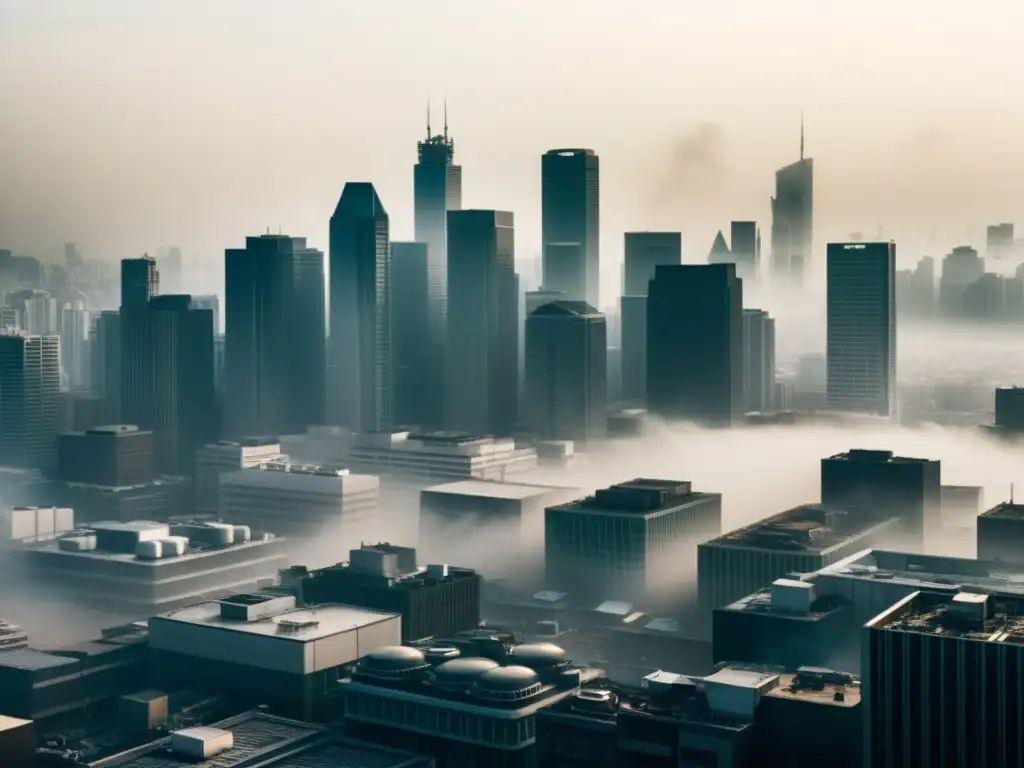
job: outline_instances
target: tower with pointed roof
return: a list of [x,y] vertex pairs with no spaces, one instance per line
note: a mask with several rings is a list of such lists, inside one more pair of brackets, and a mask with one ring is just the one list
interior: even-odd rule
[[777,282],[799,285],[803,283],[810,269],[813,257],[813,159],[805,158],[805,138],[803,116],[801,112],[800,143],[800,153],[799,160],[776,171],[776,194],[771,200],[772,218],[771,241],[771,272]]

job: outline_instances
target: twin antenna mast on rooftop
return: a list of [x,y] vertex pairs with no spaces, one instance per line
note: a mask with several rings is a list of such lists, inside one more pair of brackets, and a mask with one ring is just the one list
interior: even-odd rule
[[[427,140],[428,141],[433,138],[431,130],[431,103],[429,97],[428,98],[426,118]],[[445,96],[443,109],[444,119],[443,136],[446,141],[448,138],[448,125],[447,104],[447,100]]]

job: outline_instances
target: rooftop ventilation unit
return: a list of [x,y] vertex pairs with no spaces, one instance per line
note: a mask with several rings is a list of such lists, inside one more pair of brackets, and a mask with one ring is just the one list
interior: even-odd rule
[[293,633],[305,629],[315,628],[319,626],[319,621],[314,619],[297,619],[281,618],[276,621],[277,631],[284,633]]
[[171,734],[171,750],[176,754],[186,758],[197,760],[205,760],[216,756],[234,747],[233,733],[212,727],[195,727],[177,731]]

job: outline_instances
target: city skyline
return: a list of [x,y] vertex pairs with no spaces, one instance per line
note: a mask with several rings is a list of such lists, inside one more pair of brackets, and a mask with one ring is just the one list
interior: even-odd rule
[[[31,91],[0,78],[0,92],[12,108],[0,120],[0,137],[17,145],[30,139],[7,115],[30,114],[35,151],[10,158],[0,208],[0,230],[11,233],[12,246],[42,255],[73,239],[92,254],[121,258],[173,239],[200,270],[219,271],[216,256],[242,233],[271,228],[306,235],[315,248],[327,244],[324,217],[343,180],[372,181],[393,218],[396,241],[413,238],[411,164],[422,128],[424,100],[432,95],[436,116],[446,94],[465,178],[465,206],[513,210],[519,223],[518,258],[532,258],[540,249],[540,154],[554,146],[590,146],[604,158],[602,214],[602,307],[615,301],[623,231],[683,230],[685,261],[692,263],[708,250],[715,232],[736,218],[758,221],[767,234],[773,173],[798,159],[799,115],[806,112],[807,155],[817,159],[815,261],[824,260],[823,243],[860,231],[902,241],[904,254],[923,253],[933,229],[937,241],[931,255],[967,241],[966,226],[1008,219],[1024,196],[1016,169],[1024,162],[1010,138],[1020,133],[1020,116],[1006,108],[997,120],[970,118],[999,105],[993,89],[976,87],[1011,69],[1015,53],[1000,45],[1005,27],[986,21],[965,28],[957,10],[939,8],[929,20],[934,34],[913,37],[920,59],[935,59],[941,77],[928,80],[884,55],[864,67],[867,42],[855,40],[870,10],[843,10],[842,24],[827,25],[820,13],[805,11],[803,28],[787,31],[752,6],[749,20],[765,22],[756,39],[710,10],[699,18],[703,31],[720,33],[715,51],[702,42],[661,61],[652,81],[650,69],[666,43],[666,33],[631,20],[625,30],[644,31],[647,49],[617,73],[590,54],[588,81],[577,75],[545,83],[536,64],[513,71],[501,60],[482,59],[476,68],[465,67],[476,42],[446,53],[429,53],[414,73],[382,68],[364,85],[345,85],[346,114],[367,114],[328,131],[299,114],[249,121],[248,111],[269,98],[323,100],[330,71],[342,71],[349,55],[311,35],[308,58],[267,78],[226,68],[205,54],[214,47],[244,56],[252,44],[224,24],[230,4],[209,13],[210,34],[186,38],[180,22],[197,6],[165,7],[158,34],[149,15],[100,1],[86,35],[67,37],[78,26],[73,13],[14,6],[2,12],[3,57],[20,57],[39,86]],[[356,22],[314,4],[284,20],[272,13],[251,24],[255,40],[271,19],[287,28],[343,20],[344,35],[370,32],[383,23],[375,12]],[[517,40],[545,42],[554,34],[534,11],[525,8],[510,18],[495,42],[496,50],[516,50]],[[70,89],[90,99],[90,108],[76,117],[76,141],[89,142],[90,154],[58,165],[67,142],[59,123],[45,120],[78,104]],[[104,41],[134,48],[131,31],[148,40],[135,76],[111,72],[112,59],[101,54]],[[908,31],[909,17],[888,13],[886,28],[871,31],[880,52]],[[486,111],[477,106],[488,74],[508,84],[508,98]],[[598,47],[612,42],[609,11],[594,8],[590,18]],[[194,78],[203,63],[205,78],[233,91],[230,109],[210,102],[209,86]],[[766,87],[769,76],[785,84],[770,108],[742,94]],[[452,35],[482,12],[444,4],[460,20],[438,34]],[[943,27],[957,28],[958,50],[952,54],[941,45]],[[767,49],[789,40],[786,60],[767,63]],[[201,110],[206,119],[183,124],[168,119],[187,110]],[[883,94],[899,85],[914,96],[898,103]],[[959,112],[949,113],[945,93],[957,92]],[[67,68],[62,57],[87,54],[78,67]],[[545,14],[556,17],[570,5],[556,2]],[[213,183],[199,183],[198,167],[208,168]],[[87,190],[104,188],[102,206]],[[178,62],[173,72],[158,62],[167,57]],[[411,19],[420,20],[415,6],[402,6]],[[216,276],[193,289],[208,292]],[[128,98],[130,110],[108,108]],[[797,15],[799,2],[781,9]],[[155,103],[148,92],[169,94]],[[290,90],[301,76],[305,90]],[[139,93],[138,84],[160,85]],[[742,42],[748,55],[734,55]]]

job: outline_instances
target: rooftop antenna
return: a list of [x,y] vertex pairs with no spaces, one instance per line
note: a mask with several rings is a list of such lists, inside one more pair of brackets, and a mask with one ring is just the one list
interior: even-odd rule
[[804,115],[803,110],[801,110],[800,127],[800,160],[803,161],[804,159]]
[[427,135],[427,141],[431,138],[430,113],[430,99],[428,95],[427,110],[427,117],[426,121]]
[[1014,504],[1014,483],[1011,482],[1010,487],[1010,505]]
[[444,102],[444,137],[446,141],[448,137],[448,128],[447,105],[447,99],[445,95]]

